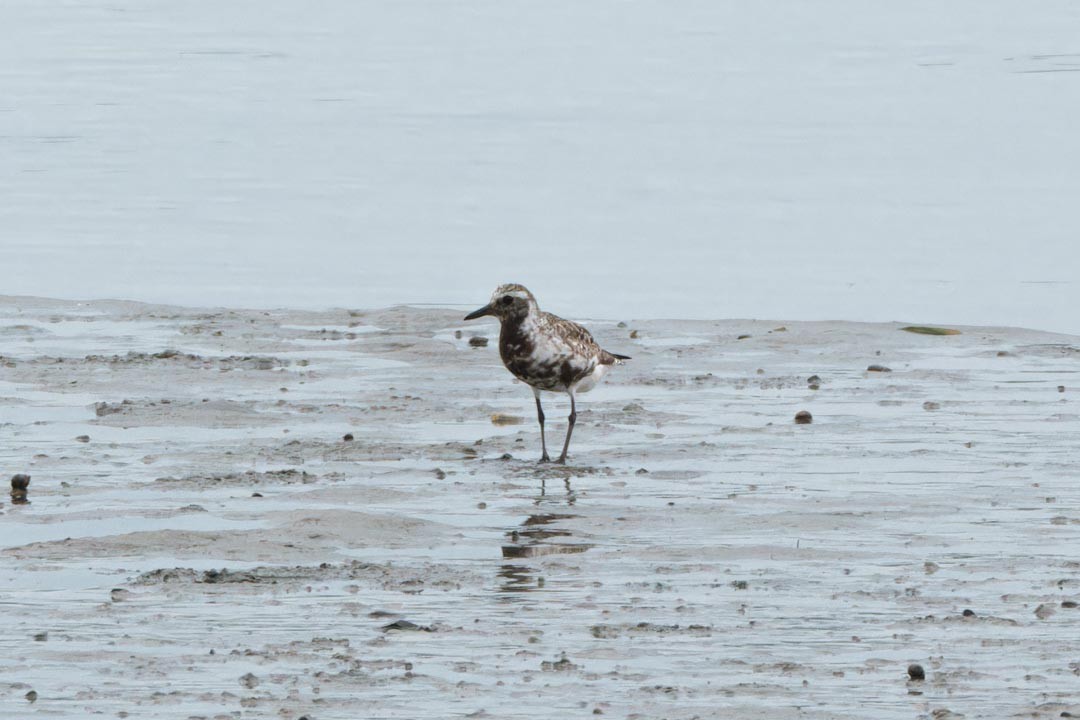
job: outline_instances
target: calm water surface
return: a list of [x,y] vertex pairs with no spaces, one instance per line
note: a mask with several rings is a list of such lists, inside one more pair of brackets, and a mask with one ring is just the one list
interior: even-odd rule
[[1077,242],[1080,144],[1080,6],[1075,3],[911,2],[871,7],[856,3],[568,2],[192,2],[6,0],[0,12],[0,292],[78,298],[116,297],[201,305],[374,307],[403,302],[478,305],[499,281],[530,284],[547,308],[576,317],[736,317],[879,320],[1018,325],[1080,333]]

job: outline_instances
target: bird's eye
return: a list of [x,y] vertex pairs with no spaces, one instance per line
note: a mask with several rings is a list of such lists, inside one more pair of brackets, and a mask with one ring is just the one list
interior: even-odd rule
[[513,302],[513,298],[511,296],[507,295],[508,296],[503,296],[501,299],[501,303],[505,306],[510,304]]

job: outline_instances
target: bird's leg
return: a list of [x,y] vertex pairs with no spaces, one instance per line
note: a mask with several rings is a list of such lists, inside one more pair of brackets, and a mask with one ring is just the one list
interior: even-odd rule
[[567,451],[576,420],[576,411],[574,394],[571,391],[570,395],[571,403],[571,412],[568,419],[569,423],[563,449],[561,455],[556,461],[558,464],[566,464]]
[[546,443],[544,426],[545,416],[542,408],[539,390],[534,389],[539,424],[541,433],[542,445],[542,456],[539,461],[541,463],[545,463],[550,462],[550,458],[546,449]]

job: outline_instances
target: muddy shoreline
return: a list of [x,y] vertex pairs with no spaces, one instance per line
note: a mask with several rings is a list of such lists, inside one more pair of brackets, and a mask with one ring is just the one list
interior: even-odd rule
[[[274,718],[618,717],[623,718],[844,718],[1055,717],[1078,713],[1076,639],[1080,626],[1080,490],[1079,337],[1007,328],[966,328],[951,336],[914,335],[895,324],[608,320],[586,323],[606,348],[634,356],[580,402],[569,467],[541,466],[531,393],[501,369],[494,344],[475,348],[472,336],[496,337],[495,323],[463,323],[460,311],[405,307],[373,311],[235,310],[0,297],[0,429],[3,476],[30,473],[29,503],[0,506],[0,601],[4,609],[0,711],[9,717]],[[546,401],[550,438],[562,437],[567,409],[555,395]],[[908,682],[910,663],[925,667],[926,681]],[[793,422],[800,409],[813,413],[809,425]]]

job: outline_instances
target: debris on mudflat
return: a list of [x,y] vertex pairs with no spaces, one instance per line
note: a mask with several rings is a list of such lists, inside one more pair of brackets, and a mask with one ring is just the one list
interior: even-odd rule
[[28,504],[28,488],[30,481],[30,475],[24,474],[14,474],[11,479],[11,499],[13,504]]
[[433,626],[423,626],[407,620],[402,619],[388,624],[382,627],[383,632],[396,631],[411,631],[434,632]]

